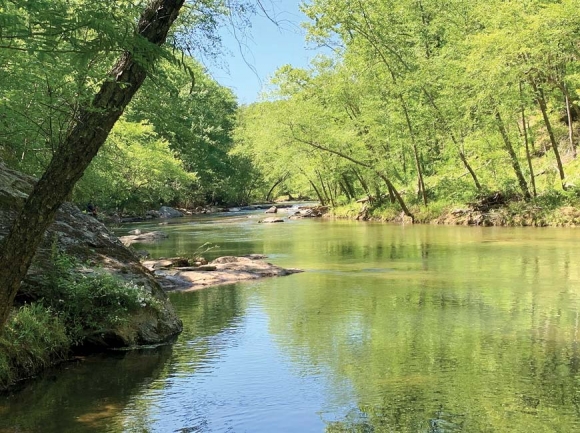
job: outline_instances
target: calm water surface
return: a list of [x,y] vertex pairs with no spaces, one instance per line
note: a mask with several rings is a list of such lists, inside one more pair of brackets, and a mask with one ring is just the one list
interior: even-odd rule
[[10,396],[0,397],[0,432],[325,432],[571,432],[580,430],[580,270],[580,230],[559,229],[524,229],[409,226],[305,220],[273,225],[257,224],[257,213],[186,219],[162,227],[154,223],[134,225],[142,230],[161,229],[170,234],[167,242],[144,246],[155,257],[192,253],[206,241],[221,247],[206,253],[207,258],[232,254],[265,253],[274,264],[306,269],[302,274],[170,295],[184,322],[184,332],[172,347],[92,357],[52,372]]

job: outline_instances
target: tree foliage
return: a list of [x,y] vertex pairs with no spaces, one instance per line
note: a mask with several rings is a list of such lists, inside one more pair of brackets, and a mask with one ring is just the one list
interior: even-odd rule
[[[268,99],[248,108],[240,127],[238,147],[260,161],[269,160],[267,171],[258,163],[265,177],[284,171],[289,160],[297,159],[320,174],[297,188],[321,190],[325,200],[338,204],[369,194],[396,202],[402,210],[407,202],[414,209],[436,200],[457,203],[473,200],[489,191],[500,190],[527,201],[554,190],[573,189],[579,175],[576,162],[579,74],[578,42],[579,16],[575,11],[580,5],[577,0],[508,2],[498,1],[420,0],[409,1],[315,0],[302,6],[310,21],[305,24],[310,41],[333,48],[334,56],[316,59],[307,70],[282,66],[272,79]],[[305,173],[293,170],[285,182],[289,184],[297,177],[309,178]],[[398,192],[404,200],[395,200]]]

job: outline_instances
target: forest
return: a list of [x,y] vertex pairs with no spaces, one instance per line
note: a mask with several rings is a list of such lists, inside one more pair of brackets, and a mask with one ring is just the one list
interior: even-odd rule
[[[222,16],[216,1],[213,10],[187,10],[181,27],[199,34],[192,36],[175,32],[170,52],[164,54],[119,120],[104,145],[74,189],[71,199],[82,207],[89,201],[110,212],[139,214],[164,204],[187,208],[210,204],[229,206],[274,199],[278,196],[309,197],[331,207],[336,216],[353,216],[359,213],[358,199],[368,200],[366,217],[397,219],[401,213],[419,222],[429,222],[464,206],[489,203],[504,207],[510,216],[492,222],[499,224],[574,224],[579,216],[567,208],[578,200],[578,166],[577,159],[579,100],[577,1],[476,2],[472,1],[406,1],[318,0],[302,4],[309,45],[327,47],[332,55],[319,55],[306,70],[287,65],[276,71],[258,103],[238,107],[234,93],[212,79],[195,55],[218,56],[219,46],[215,31]],[[122,2],[114,6],[48,0],[21,7],[6,1],[2,14],[0,81],[2,85],[0,155],[5,165],[39,177],[72,124],[79,107],[92,93],[116,55],[130,42],[126,32],[140,7],[139,2]],[[196,54],[191,48],[192,41],[201,41]],[[74,20],[67,8],[75,7]]]
[[[394,222],[494,226],[580,226],[580,0],[307,0],[301,4],[307,45],[323,50],[306,69],[284,64],[273,74],[256,103],[240,104],[232,90],[214,80],[206,64],[228,56],[219,39],[223,26],[251,32],[250,17],[265,10],[260,0],[121,0],[113,2],[86,0],[0,0],[0,379],[0,392],[79,352],[170,344],[185,328],[155,275],[144,269],[139,258],[99,221],[111,222],[110,216],[141,216],[164,205],[194,211],[294,199],[319,202],[333,217]],[[457,246],[457,232],[444,241],[420,241],[431,227],[372,224],[316,225],[294,237],[256,224],[244,215],[228,226],[212,221],[236,255],[273,250],[274,260],[322,258],[323,262],[304,261],[304,280],[290,280],[288,292],[265,289],[259,296],[273,294],[269,331],[290,336],[300,348],[310,347],[313,365],[338,353],[317,351],[342,324],[365,335],[390,336],[366,361],[384,378],[406,361],[407,334],[396,334],[396,326],[411,317],[425,320],[408,335],[418,335],[428,360],[456,362],[471,375],[474,359],[485,365],[487,352],[473,358],[474,348],[432,358],[434,323],[444,324],[438,337],[454,329],[456,346],[472,340],[473,318],[481,314],[479,340],[499,346],[490,374],[497,378],[505,352],[511,365],[520,366],[537,356],[534,337],[528,346],[528,312],[541,331],[537,340],[543,344],[541,366],[552,375],[551,365],[559,364],[564,393],[576,410],[578,312],[575,305],[574,237],[559,233],[558,241],[567,245],[559,262],[549,242],[528,243],[525,236],[496,239],[476,231],[473,241],[462,231],[464,245],[481,247],[485,253]],[[218,291],[207,294],[206,304],[224,309],[207,317],[229,322],[242,313],[235,294],[222,300]],[[351,363],[331,365],[330,370],[345,371],[362,391],[377,378],[349,370],[363,358],[357,351]],[[278,300],[298,294],[314,318],[307,323],[292,301],[284,313]],[[505,394],[536,409],[540,400],[506,386]],[[190,243],[194,230],[187,226],[187,241],[170,239],[205,261]],[[377,423],[391,416],[371,407],[365,414]],[[473,274],[485,276],[481,297],[471,286]],[[512,319],[523,331],[493,332]],[[565,344],[549,335],[561,319]],[[366,298],[359,282],[369,280],[378,284]],[[552,273],[565,276],[564,289],[554,289]],[[546,379],[540,391],[552,402],[552,383]],[[432,387],[422,375],[415,376],[414,388]],[[401,230],[391,241],[376,227]],[[181,310],[206,313],[202,302]],[[541,245],[552,261],[531,254]],[[457,282],[457,293],[449,292],[445,276]],[[345,344],[371,342],[351,334]],[[524,284],[511,292],[503,287],[514,280]],[[186,323],[186,339],[201,317]],[[332,421],[327,431],[347,431]],[[83,230],[81,241],[72,227],[77,223]],[[361,312],[348,322],[357,301]],[[441,336],[441,351],[453,352]],[[346,227],[349,236],[330,238]],[[98,206],[98,220],[86,213]],[[471,382],[464,387],[466,396],[475,388]],[[280,231],[301,227],[285,223]],[[575,353],[570,363],[562,353]],[[417,405],[410,396],[409,413]]]
[[292,189],[310,189],[316,199],[335,207],[337,215],[352,215],[358,208],[349,204],[364,196],[374,198],[370,215],[391,219],[401,212],[417,221],[428,222],[466,204],[497,204],[508,208],[508,215],[533,214],[526,219],[505,218],[494,223],[532,224],[559,223],[553,209],[576,202],[578,177],[577,149],[578,139],[578,1],[477,2],[473,1],[315,1],[302,6],[309,20],[305,25],[311,42],[332,48],[334,55],[318,58],[307,70],[284,66],[273,76],[267,100],[241,109],[235,150],[250,156],[272,184],[281,179]]

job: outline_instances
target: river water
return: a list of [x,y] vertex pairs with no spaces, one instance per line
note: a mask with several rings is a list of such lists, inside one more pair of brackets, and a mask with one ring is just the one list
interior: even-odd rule
[[184,332],[173,346],[95,356],[60,367],[11,395],[0,397],[0,432],[433,432],[571,432],[580,430],[580,271],[580,231],[572,229],[539,229],[409,226],[318,220],[289,221],[282,224],[257,224],[258,215],[241,213],[182,219],[160,227],[155,221],[122,228],[163,229],[170,237],[157,245],[144,246],[154,257],[190,254],[206,241],[220,247],[204,253],[210,259],[221,255],[265,253],[274,264],[305,269],[305,273],[170,295],[184,323]]

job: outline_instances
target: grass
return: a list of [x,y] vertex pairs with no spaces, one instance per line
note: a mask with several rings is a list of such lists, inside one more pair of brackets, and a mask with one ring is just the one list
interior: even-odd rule
[[88,275],[77,271],[79,264],[68,256],[59,255],[54,260],[54,269],[47,275],[44,285],[37,292],[38,301],[16,308],[13,312],[6,326],[0,335],[0,390],[5,389],[17,381],[37,374],[47,367],[66,359],[74,347],[82,344],[87,338],[114,330],[122,334],[130,324],[131,318],[145,308],[157,310],[161,309],[161,302],[143,288],[132,282],[126,281],[100,270],[92,270]]
[[4,389],[13,384],[20,379],[32,376],[49,366],[66,358],[69,352],[71,341],[66,331],[64,323],[51,309],[46,307],[41,303],[35,303],[15,309],[10,318],[0,337],[0,389]]

